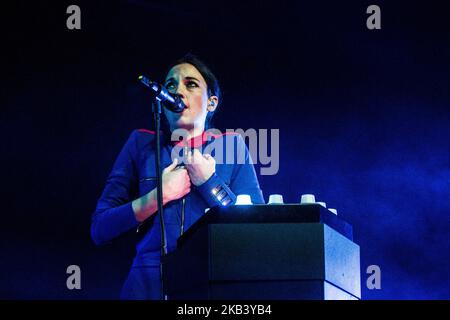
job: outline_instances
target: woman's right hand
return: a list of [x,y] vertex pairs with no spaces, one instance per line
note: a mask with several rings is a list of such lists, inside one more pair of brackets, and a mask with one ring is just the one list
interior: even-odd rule
[[188,172],[185,168],[176,167],[178,163],[178,159],[175,158],[171,164],[163,170],[162,175],[163,199],[164,204],[171,201],[179,199],[183,197],[191,191],[191,182],[189,177]]

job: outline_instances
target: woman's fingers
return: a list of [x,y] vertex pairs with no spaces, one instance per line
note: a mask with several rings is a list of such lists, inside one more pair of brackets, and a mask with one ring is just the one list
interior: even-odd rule
[[162,171],[167,172],[173,171],[176,167],[178,163],[178,159],[176,157],[171,164]]

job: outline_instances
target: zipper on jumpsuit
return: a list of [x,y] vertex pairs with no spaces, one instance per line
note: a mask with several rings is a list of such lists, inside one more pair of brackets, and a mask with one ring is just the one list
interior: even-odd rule
[[183,235],[184,231],[184,227],[185,213],[185,205],[186,199],[184,196],[182,199],[181,220],[180,227],[180,236]]

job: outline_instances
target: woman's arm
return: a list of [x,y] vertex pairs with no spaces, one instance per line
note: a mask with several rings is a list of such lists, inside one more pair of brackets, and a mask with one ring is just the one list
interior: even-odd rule
[[[141,197],[134,200],[133,199],[137,193],[138,175],[135,160],[139,152],[136,141],[138,133],[134,131],[120,153],[109,176],[104,190],[98,202],[96,210],[93,214],[91,228],[91,236],[96,244],[102,244],[112,240],[121,234],[131,229],[135,228],[142,222],[157,212],[157,195],[156,188]],[[171,201],[181,198],[190,192],[190,181],[186,169],[182,168],[177,168],[177,159],[173,163],[163,170],[162,180],[163,192],[163,205]]]
[[[258,204],[264,204],[264,199],[259,184],[250,154],[241,136],[237,134],[234,139],[234,159],[233,170],[229,187],[219,175],[214,172],[209,179],[197,188],[210,207],[221,205],[228,205],[234,203],[236,200],[236,195],[242,194],[246,194],[250,195],[253,203]],[[239,163],[238,159],[244,159],[243,163]]]
[[101,196],[98,201],[96,209],[92,216],[91,227],[91,237],[96,244],[102,244],[107,242],[138,225],[138,221],[136,220],[131,201],[133,196],[137,193],[138,177],[135,158],[137,151],[136,142],[138,131],[133,131],[129,138],[116,159]]

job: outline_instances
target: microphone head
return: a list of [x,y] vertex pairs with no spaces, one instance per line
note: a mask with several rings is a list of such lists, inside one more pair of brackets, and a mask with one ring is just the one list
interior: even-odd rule
[[164,106],[171,111],[177,113],[181,113],[186,107],[181,98],[176,94],[171,94],[164,86],[159,84],[155,82],[150,81],[147,77],[142,75],[138,76],[138,80],[147,87],[149,88],[152,94],[156,100],[161,101]]
[[177,95],[173,95],[174,101],[172,102],[167,101],[163,102],[163,105],[168,109],[173,112],[177,113],[181,113],[186,107],[184,103],[181,98]]
[[141,74],[138,78],[139,81],[143,84],[148,87],[150,87],[151,81],[149,79],[142,75]]

